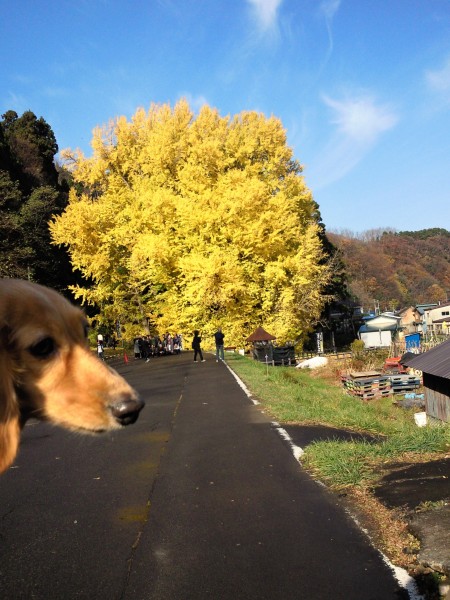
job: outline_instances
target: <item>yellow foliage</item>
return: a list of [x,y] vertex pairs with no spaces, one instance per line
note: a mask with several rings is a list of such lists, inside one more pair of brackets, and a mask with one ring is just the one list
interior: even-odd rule
[[68,246],[73,266],[94,282],[93,287],[77,288],[76,293],[86,301],[98,305],[105,319],[147,325],[161,331],[181,332],[189,336],[193,329],[201,329],[207,337],[219,324],[225,330],[227,344],[241,344],[256,326],[262,324],[280,340],[298,339],[308,333],[319,316],[325,300],[322,292],[330,277],[330,267],[325,263],[320,238],[320,216],[286,140],[285,132],[278,119],[253,112],[245,112],[232,118],[220,116],[216,109],[204,106],[196,118],[184,99],[173,107],[152,105],[147,112],[140,108],[129,122],[123,117],[94,132],[92,158],[86,158],[80,152],[65,151],[79,192],[72,190],[67,210],[50,224],[54,243]]

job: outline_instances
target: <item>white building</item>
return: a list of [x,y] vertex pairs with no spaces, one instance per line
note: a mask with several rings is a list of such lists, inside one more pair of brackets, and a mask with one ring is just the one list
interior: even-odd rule
[[447,334],[449,333],[450,325],[450,304],[443,304],[424,310],[422,329],[424,333]]
[[396,316],[391,313],[383,313],[372,318],[366,320],[365,324],[361,326],[358,333],[360,339],[364,342],[365,348],[372,348],[389,347],[394,339],[398,331],[401,319],[401,317]]

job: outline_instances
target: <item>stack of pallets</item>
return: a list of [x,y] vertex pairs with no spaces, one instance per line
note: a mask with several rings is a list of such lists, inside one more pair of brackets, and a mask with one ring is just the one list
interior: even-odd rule
[[394,394],[409,392],[419,388],[421,384],[421,381],[419,377],[411,375],[390,375],[389,378],[391,382],[392,389]]
[[389,376],[383,375],[377,372],[371,371],[366,372],[350,372],[349,374],[342,377],[343,384],[346,392],[350,394],[366,400],[388,396],[392,394],[391,382]]

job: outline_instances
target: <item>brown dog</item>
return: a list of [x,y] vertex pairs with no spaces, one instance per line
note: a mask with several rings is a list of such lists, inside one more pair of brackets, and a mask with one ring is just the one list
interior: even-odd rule
[[98,432],[115,429],[135,422],[144,404],[125,380],[101,361],[89,350],[87,342],[87,322],[82,312],[53,290],[26,281],[10,279],[0,279],[0,473],[9,467],[17,453],[21,430],[29,417],[49,421],[72,430],[84,432]]

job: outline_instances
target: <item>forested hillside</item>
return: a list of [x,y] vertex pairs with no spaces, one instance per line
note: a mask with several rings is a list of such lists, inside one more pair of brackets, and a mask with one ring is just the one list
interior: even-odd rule
[[74,280],[66,251],[51,244],[48,223],[52,215],[61,213],[67,203],[67,193],[68,189],[58,183],[58,172],[53,161],[58,149],[53,131],[43,118],[38,118],[29,110],[19,117],[15,111],[7,111],[0,121],[0,277],[14,277],[27,279],[62,290]]
[[350,232],[328,233],[329,240],[339,249],[346,273],[350,293],[367,310],[374,307],[374,301],[378,301],[381,310],[392,310],[419,303],[445,301],[450,300],[450,232],[444,229],[435,228],[418,231],[394,231],[372,230],[356,236]]

